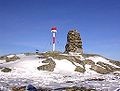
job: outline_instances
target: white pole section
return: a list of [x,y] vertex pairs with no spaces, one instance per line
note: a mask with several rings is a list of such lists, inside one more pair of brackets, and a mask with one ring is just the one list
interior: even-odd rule
[[55,40],[56,42],[55,32],[53,32],[53,51],[55,51]]

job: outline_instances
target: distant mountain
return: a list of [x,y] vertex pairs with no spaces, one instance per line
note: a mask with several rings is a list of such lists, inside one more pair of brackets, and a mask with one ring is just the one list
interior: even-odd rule
[[[32,84],[36,87],[38,88],[43,87],[51,88],[52,89],[56,89],[66,87],[70,87],[74,86],[81,87],[87,87],[88,89],[100,89],[104,90],[100,86],[107,83],[105,82],[109,82],[109,84],[105,85],[104,85],[108,91],[112,91],[118,88],[119,88],[120,76],[120,62],[118,61],[114,61],[106,58],[99,55],[93,54],[84,54],[69,52],[69,54],[62,53],[58,52],[47,52],[45,53],[31,53],[17,54],[2,56],[0,58],[0,88],[11,88],[15,86],[19,87],[22,86],[27,86],[28,84]],[[114,82],[116,85],[112,87],[110,86],[112,83],[110,85],[110,80],[111,82],[114,78],[115,79]],[[98,86],[97,87],[99,88],[94,87],[94,81],[97,81]],[[92,84],[85,84],[85,82],[90,82],[88,81],[93,82]],[[100,84],[99,82],[100,80]]]

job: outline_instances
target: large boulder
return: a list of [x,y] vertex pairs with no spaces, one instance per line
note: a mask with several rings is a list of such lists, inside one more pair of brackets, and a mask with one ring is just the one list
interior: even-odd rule
[[65,47],[65,53],[73,52],[78,53],[83,53],[82,42],[80,35],[79,31],[78,33],[77,30],[72,30],[68,32],[67,37],[67,43]]

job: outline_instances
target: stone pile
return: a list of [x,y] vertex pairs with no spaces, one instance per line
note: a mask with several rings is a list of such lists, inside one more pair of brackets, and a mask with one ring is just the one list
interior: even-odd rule
[[65,53],[73,52],[77,53],[81,53],[82,54],[83,53],[82,42],[80,35],[79,31],[78,33],[77,30],[70,30],[67,35],[67,43],[65,47]]

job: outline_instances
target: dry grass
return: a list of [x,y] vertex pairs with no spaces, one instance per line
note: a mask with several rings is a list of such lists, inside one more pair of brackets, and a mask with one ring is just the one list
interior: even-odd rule
[[54,91],[97,91],[94,89],[89,89],[91,88],[88,89],[84,87],[78,87],[74,86],[72,87],[67,87],[55,89]]
[[84,72],[86,71],[85,68],[81,68],[80,66],[77,66],[75,70],[77,72],[85,73]]
[[96,65],[94,64],[96,63],[91,60],[84,60],[83,63],[85,64],[92,65]]
[[26,91],[25,88],[27,87],[24,86],[22,87],[12,87],[12,91]]

